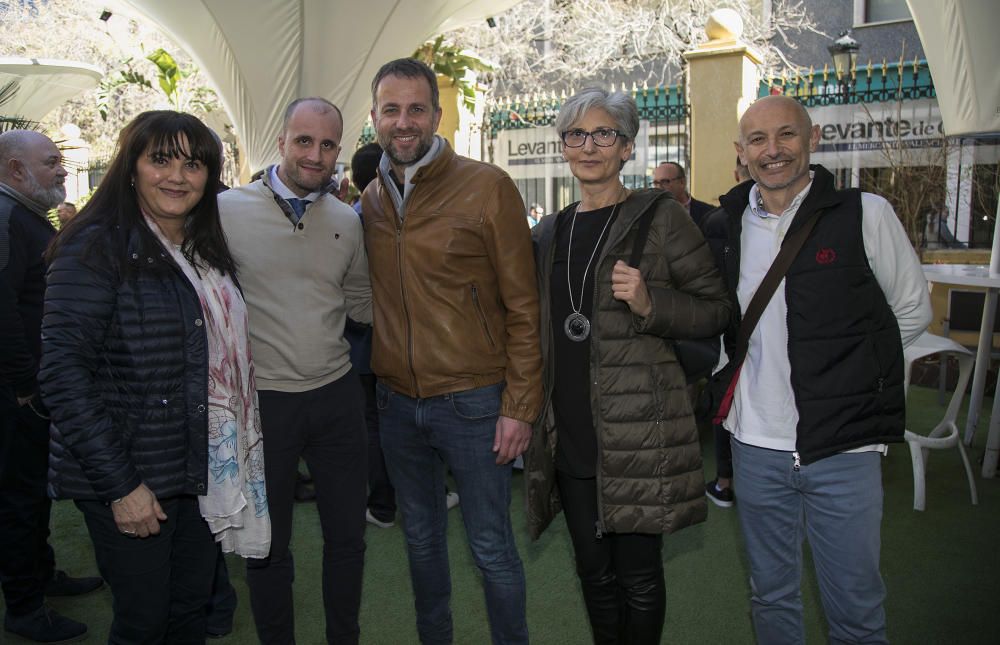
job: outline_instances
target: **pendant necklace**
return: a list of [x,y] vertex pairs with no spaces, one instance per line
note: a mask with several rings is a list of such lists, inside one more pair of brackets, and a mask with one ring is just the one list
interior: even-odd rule
[[576,218],[580,207],[579,203],[575,209],[572,220],[567,251],[567,285],[569,293],[570,306],[573,311],[566,318],[564,322],[564,332],[569,339],[576,342],[582,342],[590,336],[591,323],[586,316],[581,313],[584,297],[584,290],[589,270],[603,238],[621,202],[620,199],[625,190],[623,186],[619,197],[599,236],[585,268],[580,289],[579,307],[574,302],[574,295],[570,275],[571,257]]

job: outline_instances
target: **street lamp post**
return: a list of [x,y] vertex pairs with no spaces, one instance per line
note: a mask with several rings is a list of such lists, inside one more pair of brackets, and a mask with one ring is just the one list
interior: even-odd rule
[[850,35],[850,30],[843,30],[834,42],[828,46],[828,50],[833,60],[836,74],[845,104],[849,102],[849,91],[853,83],[853,76],[852,72],[856,67],[857,56],[860,46],[857,40]]

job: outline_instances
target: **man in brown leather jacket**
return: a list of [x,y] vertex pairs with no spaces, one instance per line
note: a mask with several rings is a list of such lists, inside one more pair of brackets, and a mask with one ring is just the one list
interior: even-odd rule
[[441,118],[435,75],[425,64],[408,58],[384,64],[374,79],[372,117],[383,152],[377,179],[364,192],[363,205],[373,296],[373,370],[378,377],[377,400],[380,413],[382,445],[391,480],[395,483],[407,541],[419,632],[422,643],[451,643],[450,579],[446,541],[445,467],[454,473],[470,548],[483,577],[493,643],[527,643],[524,572],[512,535],[509,510],[512,461],[525,450],[542,400],[537,286],[529,231],[524,216],[524,205],[511,178],[494,166],[457,156],[444,139],[434,134]]

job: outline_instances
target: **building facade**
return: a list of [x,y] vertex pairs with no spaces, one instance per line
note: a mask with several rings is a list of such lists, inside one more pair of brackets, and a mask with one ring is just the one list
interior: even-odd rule
[[[885,195],[895,206],[915,245],[928,248],[989,248],[996,205],[1000,146],[998,140],[949,138],[942,124],[932,77],[923,56],[923,49],[904,0],[805,0],[804,4],[822,33],[805,32],[795,35],[793,44],[775,43],[786,48],[786,57],[802,64],[775,77],[761,79],[758,96],[779,92],[795,97],[806,106],[822,137],[814,160],[833,170],[842,186],[856,186]],[[527,207],[551,213],[578,199],[576,185],[562,159],[558,135],[551,126],[565,95],[500,96],[491,102],[483,129],[483,157],[507,170],[518,185]],[[629,187],[648,187],[653,167],[664,161],[676,161],[688,168],[690,121],[685,93],[686,79],[679,76],[671,86],[652,88],[618,85],[636,98],[642,121],[633,156],[623,169],[623,179]],[[856,64],[838,78],[828,47],[847,29],[859,44]],[[771,1],[763,0],[762,13],[766,18],[773,9]],[[705,201],[717,201],[717,195],[694,195]]]

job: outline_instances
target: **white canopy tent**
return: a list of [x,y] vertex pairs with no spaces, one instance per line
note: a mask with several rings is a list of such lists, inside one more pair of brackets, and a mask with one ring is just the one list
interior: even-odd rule
[[[933,77],[944,128],[947,136],[1000,135],[1000,76],[995,68],[1000,57],[1000,42],[995,33],[1000,10],[996,0],[907,0]],[[1000,209],[998,209],[991,262],[991,273],[1000,274]]]
[[18,116],[34,121],[40,121],[51,111],[81,93],[93,89],[103,76],[103,72],[95,66],[73,61],[10,57],[0,57],[0,88],[13,82],[16,89],[12,97],[0,107],[0,112],[7,116]]
[[948,136],[1000,133],[1000,76],[995,69],[1000,56],[1000,41],[995,34],[1000,12],[1000,7],[995,0],[907,0],[933,76],[942,117]]
[[[997,0],[907,0],[933,77],[945,133],[949,136],[969,136],[1000,135],[1000,76],[995,68],[1000,57],[1000,42],[995,33],[1000,11]],[[992,332],[1000,279],[1000,203],[998,203],[989,271],[984,277],[989,283],[985,303],[965,441],[969,443],[975,430],[992,343]],[[1000,396],[995,395],[983,466],[983,477],[994,477],[1000,446]]]
[[150,19],[186,50],[213,83],[241,141],[246,157],[243,170],[255,171],[277,160],[276,144],[285,105],[300,96],[321,96],[335,103],[343,112],[345,123],[343,146],[349,151],[358,138],[371,107],[369,84],[378,68],[387,61],[408,55],[431,36],[506,10],[519,0],[367,0],[361,3],[336,0],[206,0],[116,0],[118,9]]

